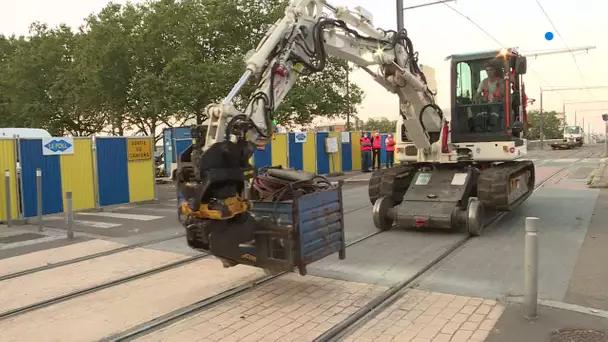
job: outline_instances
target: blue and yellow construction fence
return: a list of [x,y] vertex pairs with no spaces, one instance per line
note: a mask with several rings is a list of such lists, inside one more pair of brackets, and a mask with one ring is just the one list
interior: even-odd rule
[[[371,134],[371,132],[324,132],[304,133],[296,132],[294,133],[282,133],[274,135],[271,143],[263,147],[256,148],[252,162],[256,167],[275,166],[282,166],[322,174],[338,173],[343,172],[361,170],[361,162],[360,139],[363,133]],[[169,138],[165,135],[164,144],[165,160],[176,160],[179,155],[191,145],[191,138],[184,137],[171,139],[177,133],[172,133]],[[382,140],[381,160],[382,166],[386,164],[385,140],[389,134],[381,134]],[[333,150],[328,150],[328,140],[333,143]]]
[[[155,179],[154,150],[154,139],[150,137],[79,137],[67,138],[58,137],[54,138],[0,138],[0,169],[3,173],[8,172],[10,177],[11,219],[26,219],[37,215],[37,169],[41,169],[42,189],[42,207],[43,215],[65,212],[65,192],[72,192],[72,200],[73,210],[85,210],[136,202],[150,201],[157,198]],[[0,221],[7,221],[5,177],[0,182]],[[50,146],[58,146],[51,155],[42,151]]]

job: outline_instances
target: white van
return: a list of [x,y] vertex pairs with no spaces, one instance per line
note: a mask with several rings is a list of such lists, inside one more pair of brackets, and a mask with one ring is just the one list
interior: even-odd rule
[[50,133],[44,129],[30,128],[0,128],[0,138],[11,138],[15,136],[18,136],[22,138],[35,138],[52,137]]

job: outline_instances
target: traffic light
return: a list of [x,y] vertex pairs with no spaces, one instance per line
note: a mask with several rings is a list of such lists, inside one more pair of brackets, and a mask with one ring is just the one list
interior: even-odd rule
[[604,114],[602,114],[602,117],[603,121],[608,121],[608,113]]

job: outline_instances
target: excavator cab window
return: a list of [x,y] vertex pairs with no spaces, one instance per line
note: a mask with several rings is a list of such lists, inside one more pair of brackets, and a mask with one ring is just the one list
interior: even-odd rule
[[[505,106],[506,99],[504,79],[505,65],[503,58],[488,57],[453,61],[452,66],[452,89],[453,99],[451,124],[452,142],[475,142],[506,141],[515,139],[507,133],[507,126],[506,107],[513,109],[512,106]],[[511,98],[514,92],[510,85],[507,90]],[[509,121],[513,121],[513,114]]]

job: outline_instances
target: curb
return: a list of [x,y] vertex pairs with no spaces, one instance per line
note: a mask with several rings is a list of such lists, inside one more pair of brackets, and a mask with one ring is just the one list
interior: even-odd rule
[[608,176],[606,171],[607,165],[605,161],[602,161],[599,167],[591,172],[588,179],[587,184],[589,188],[608,188]]
[[369,179],[345,179],[344,182],[347,183],[368,183],[369,181]]
[[[542,306],[550,307],[559,309],[581,313],[604,318],[608,318],[608,311],[567,303],[548,300],[538,299],[538,304]],[[525,304],[523,297],[507,297],[505,299],[507,303],[511,302],[512,303]]]

